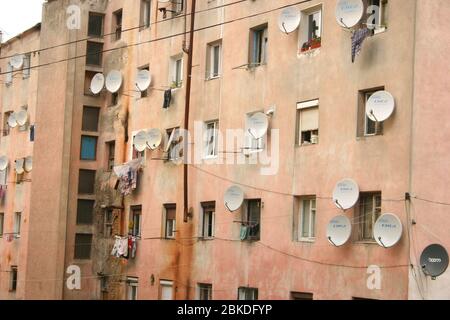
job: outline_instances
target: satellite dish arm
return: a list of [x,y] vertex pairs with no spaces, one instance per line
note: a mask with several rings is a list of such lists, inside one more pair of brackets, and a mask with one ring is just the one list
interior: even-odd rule
[[342,16],[340,19],[340,21],[344,26],[345,28],[350,29],[345,23],[343,20]]
[[337,200],[336,198],[335,203],[341,210],[345,212],[346,211],[340,204],[338,198]]
[[376,123],[380,123],[379,122],[375,115],[373,111],[373,110],[374,109],[370,110],[370,113],[375,120]]
[[285,27],[285,22],[282,22],[282,26],[286,35],[288,35],[289,34]]
[[226,201],[225,203],[225,207],[231,212],[234,212],[234,210],[231,210],[228,205]]
[[384,248],[387,249],[388,247],[387,248],[383,242],[381,237],[378,237],[378,239]]
[[329,236],[328,239],[333,245],[337,247],[337,246],[332,240],[331,236]]
[[249,127],[248,131],[251,136],[256,140],[260,140],[259,139],[255,137],[253,133],[252,133],[250,128]]

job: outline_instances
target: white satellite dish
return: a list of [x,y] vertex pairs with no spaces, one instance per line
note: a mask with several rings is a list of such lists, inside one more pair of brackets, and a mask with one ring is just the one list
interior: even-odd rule
[[266,114],[261,112],[260,112],[253,114],[248,120],[248,130],[251,135],[256,139],[259,139],[263,137],[267,132],[269,124],[268,118]]
[[105,78],[103,74],[102,73],[98,73],[96,74],[95,74],[91,81],[90,88],[90,89],[93,94],[97,94],[100,93],[103,88],[105,84]]
[[27,156],[29,157],[25,158],[24,167],[25,171],[27,172],[31,172],[33,167],[33,160],[32,156]]
[[238,210],[241,206],[244,200],[244,192],[239,186],[235,185],[227,189],[224,195],[224,203],[226,208],[231,212]]
[[22,174],[24,171],[24,159],[18,159],[16,160],[15,161],[15,169],[17,174]]
[[148,135],[147,146],[149,148],[153,150],[157,148],[161,145],[162,141],[162,134],[160,130],[155,128],[150,130],[149,130],[147,134]]
[[10,114],[7,121],[9,127],[14,128],[18,125],[16,118],[16,114],[14,112]]
[[351,28],[358,24],[362,18],[364,13],[364,5],[362,0],[339,0],[336,7],[336,19],[339,24],[343,27],[347,28]]
[[359,188],[356,182],[350,179],[345,179],[338,182],[333,192],[333,201],[338,208],[345,210],[352,208],[357,202],[359,198]]
[[327,227],[327,231],[326,233],[328,241],[335,246],[339,247],[345,244],[350,239],[352,228],[351,221],[345,215],[341,215],[333,218],[329,223]]
[[16,121],[19,126],[25,126],[28,121],[28,112],[26,110],[22,110],[16,113],[15,114]]
[[395,107],[395,101],[393,96],[389,92],[385,91],[378,91],[371,95],[366,104],[366,114],[370,120],[377,122],[382,122],[386,120],[393,114]]
[[1,156],[0,159],[0,171],[5,171],[8,166],[9,162],[7,157],[5,156]]
[[393,214],[387,213],[380,216],[376,222],[374,226],[374,237],[377,243],[381,246],[385,248],[389,248],[394,246],[400,241],[402,234],[402,224],[399,218]]
[[24,60],[24,59],[23,55],[19,54],[15,54],[10,60],[10,64],[13,68],[18,69],[22,67]]
[[148,135],[146,131],[144,130],[140,131],[134,136],[133,142],[134,146],[137,151],[141,152],[145,150],[147,146]]
[[287,7],[281,11],[278,21],[278,26],[281,31],[286,33],[290,33],[294,31],[299,27],[301,20],[301,14],[299,10],[295,7]]
[[122,84],[122,76],[121,72],[116,70],[113,70],[109,72],[106,78],[106,88],[109,92],[114,93],[116,93],[120,88]]
[[141,91],[143,91],[147,90],[151,83],[151,76],[149,71],[145,69],[143,69],[138,72],[136,76],[136,84],[137,88]]

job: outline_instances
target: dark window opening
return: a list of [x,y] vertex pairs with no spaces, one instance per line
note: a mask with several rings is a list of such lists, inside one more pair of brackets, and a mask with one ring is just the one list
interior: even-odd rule
[[75,242],[74,259],[87,260],[89,260],[91,256],[92,238],[92,234],[76,234],[75,237]]
[[79,172],[79,178],[78,193],[81,194],[94,194],[95,180],[96,171],[94,170],[90,170],[80,169]]
[[93,223],[94,209],[95,201],[93,200],[89,200],[79,199],[77,205],[77,225],[90,225]]

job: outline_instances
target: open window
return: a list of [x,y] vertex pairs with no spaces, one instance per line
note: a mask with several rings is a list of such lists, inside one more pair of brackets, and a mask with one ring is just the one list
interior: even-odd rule
[[130,211],[130,215],[129,232],[132,235],[136,237],[141,237],[141,226],[142,210],[142,206],[138,205],[140,206],[132,206]]
[[121,9],[116,11],[113,14],[113,22],[112,29],[114,33],[113,37],[114,41],[117,41],[121,39],[122,31],[123,10]]
[[184,55],[181,54],[171,57],[170,62],[171,84],[171,88],[178,88],[182,87],[183,79],[183,56]]
[[202,208],[201,225],[201,237],[204,239],[211,239],[214,237],[215,221],[215,202],[205,202],[201,204]]
[[299,31],[299,40],[300,52],[304,53],[311,50],[316,49],[321,47],[322,31],[322,6],[320,5],[309,9],[302,11],[302,17],[300,26]]
[[388,0],[365,0],[365,15],[362,21],[364,26],[374,30],[374,34],[383,32],[387,30],[388,8]]
[[268,26],[269,25],[266,24],[250,29],[250,45],[249,66],[254,67],[262,65],[267,63],[268,53]]
[[207,62],[206,79],[214,79],[220,77],[221,73],[222,55],[222,41],[220,40],[208,44],[207,49]]
[[261,203],[262,205],[261,199],[249,199],[245,201],[244,209],[242,212],[242,220],[241,224],[240,237],[242,241],[260,241],[261,217]]
[[176,205],[174,204],[167,204],[165,205],[164,206],[164,217],[163,221],[164,223],[163,227],[164,229],[164,233],[163,235],[165,239],[173,239],[175,238],[176,228]]
[[10,292],[14,292],[17,290],[18,276],[18,267],[16,266],[11,266],[10,277],[10,281],[9,290]]
[[212,158],[214,158],[218,156],[218,128],[219,124],[218,120],[213,120],[215,121],[211,121],[205,122],[204,127],[205,131],[204,136],[205,134],[204,157],[205,159]]
[[373,233],[373,229],[377,219],[381,216],[382,196],[381,192],[369,192],[367,193],[361,193],[358,204],[355,210],[355,218],[358,222],[357,237],[356,241],[375,241]]
[[167,130],[166,129],[166,134],[167,140],[165,148],[165,159],[168,161],[177,161],[183,158],[184,151],[183,148],[183,137],[180,133],[180,132],[179,128],[172,128]]
[[372,95],[376,92],[384,89],[384,87],[378,87],[378,88],[359,91],[358,98],[358,114],[357,133],[357,137],[367,137],[381,135],[383,134],[383,122],[378,122],[372,121],[366,114],[366,106],[367,102]]
[[303,146],[308,145],[314,145],[319,143],[319,100],[318,99],[299,103],[297,105],[297,138],[296,136],[297,145]]
[[141,30],[144,29],[148,28],[150,27],[151,15],[151,0],[141,0],[140,17],[140,26]]
[[138,278],[136,277],[127,277],[126,284],[127,282],[127,300],[137,300],[138,298]]

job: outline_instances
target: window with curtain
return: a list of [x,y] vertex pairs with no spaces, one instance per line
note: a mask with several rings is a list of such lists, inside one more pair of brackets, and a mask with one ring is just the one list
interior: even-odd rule
[[299,103],[297,106],[297,121],[298,133],[296,138],[297,144],[302,146],[307,145],[318,144],[319,140],[319,100],[306,101],[308,102]]

